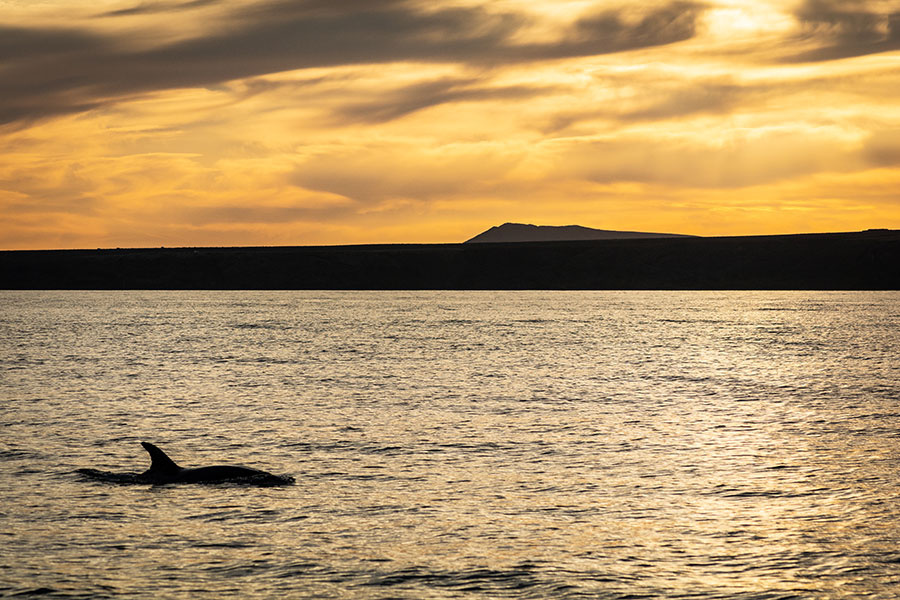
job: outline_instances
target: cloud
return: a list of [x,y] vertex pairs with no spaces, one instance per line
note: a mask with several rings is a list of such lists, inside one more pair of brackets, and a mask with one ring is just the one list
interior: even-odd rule
[[447,103],[495,100],[508,100],[525,99],[553,92],[556,88],[549,86],[516,85],[504,86],[496,86],[484,85],[480,79],[466,78],[444,78],[439,80],[422,82],[381,93],[376,93],[376,98],[364,101],[346,104],[336,109],[335,114],[341,122],[381,123],[391,121],[427,108]]
[[[0,31],[0,56],[6,60],[0,75],[0,124],[32,120],[98,108],[149,93],[169,89],[213,86],[227,81],[299,69],[412,61],[485,67],[604,54],[673,43],[693,37],[704,6],[684,0],[634,11],[607,11],[578,19],[550,41],[527,41],[530,19],[522,13],[494,11],[475,6],[434,7],[407,0],[358,0],[336,3],[319,0],[271,0],[235,9],[230,14],[211,19],[206,33],[157,46],[139,47],[131,43],[131,38],[152,39],[152,33],[109,35],[76,28],[4,27]],[[201,6],[206,1],[141,5],[126,10],[129,15]],[[444,90],[445,102],[459,97],[472,99],[487,91]]]
[[541,42],[517,41],[532,23],[529,17],[521,13],[491,11],[477,6],[428,9],[410,0],[358,0],[336,4],[322,0],[291,1],[279,0],[249,7],[237,20],[241,25],[235,30],[191,41],[173,51],[188,55],[218,54],[222,46],[262,58],[270,58],[274,49],[282,51],[295,68],[406,61],[495,65],[596,55],[668,44],[689,39],[695,35],[697,22],[705,8],[702,4],[680,0],[638,11],[608,10],[578,19],[551,41]]
[[119,51],[112,40],[90,32],[60,28],[33,28],[0,26],[0,60],[3,64],[0,74],[0,125],[21,120],[35,120],[47,116],[90,110],[103,104],[103,98],[81,91],[84,86],[103,77],[99,62]]
[[[870,122],[874,112],[879,113],[884,124],[900,117],[894,102],[900,88],[895,70],[889,66],[875,68],[828,70],[785,70],[775,76],[761,77],[734,75],[701,76],[682,73],[675,69],[650,67],[630,70],[625,74],[598,71],[592,88],[604,93],[593,106],[583,102],[570,109],[563,109],[540,120],[540,130],[546,134],[586,135],[591,131],[639,127],[643,124],[653,122],[668,130],[681,127],[679,120],[696,119],[728,128],[735,123],[732,118],[740,119],[743,127],[766,127],[804,123],[828,127],[838,125],[848,129],[863,130],[883,125]],[[699,138],[705,133],[697,131]]]
[[430,148],[396,142],[392,143],[378,143],[323,152],[309,158],[298,165],[290,177],[290,182],[295,186],[349,199],[357,203],[357,207],[361,212],[381,209],[399,201],[428,202],[452,195],[465,194],[476,196],[505,184],[509,175],[521,162],[525,152],[522,148],[491,142],[449,145],[445,147]]
[[226,204],[215,206],[188,206],[178,209],[179,220],[195,226],[207,226],[211,224],[286,224],[310,221],[323,221],[338,220],[354,213],[354,205],[349,204],[315,207],[301,206],[263,206],[256,204],[244,205]]
[[574,177],[599,183],[634,182],[693,188],[730,189],[774,183],[824,172],[847,172],[859,167],[861,163],[858,145],[851,141],[841,139],[836,132],[824,128],[810,129],[799,125],[760,128],[749,131],[734,131],[718,140],[704,140],[689,136],[672,136],[655,140],[639,133],[594,140],[572,141],[561,146],[555,153],[555,161],[562,173],[567,171]]
[[698,19],[707,7],[696,2],[676,1],[638,16],[634,22],[628,19],[628,14],[621,11],[606,11],[578,20],[573,28],[574,40],[566,44],[554,45],[547,49],[548,55],[558,52],[565,56],[576,56],[600,54],[669,44],[689,39],[696,35]]
[[728,78],[718,78],[684,81],[677,78],[662,79],[631,76],[627,82],[621,78],[609,77],[606,83],[618,90],[629,85],[640,87],[641,93],[637,97],[620,99],[615,102],[608,102],[598,108],[564,111],[550,118],[543,130],[547,132],[558,132],[588,121],[604,120],[622,124],[629,124],[652,121],[662,121],[706,115],[728,114],[761,100],[771,93],[771,85],[743,85]]
[[8,68],[12,65],[37,61],[48,58],[56,58],[62,55],[74,53],[82,55],[103,50],[107,45],[101,38],[88,32],[62,28],[32,28],[0,25],[0,59],[5,63],[4,67]]
[[879,130],[870,135],[864,146],[864,155],[871,165],[878,167],[900,167],[900,129],[886,130]]
[[892,51],[900,49],[900,3],[893,0],[878,2],[871,0],[805,0],[794,13],[802,29],[800,40],[810,43],[815,47],[788,57],[793,61],[824,61]]
[[100,16],[109,17],[129,16],[166,13],[176,11],[188,10],[218,4],[222,0],[191,0],[183,2],[145,2],[128,8],[118,9],[104,13]]

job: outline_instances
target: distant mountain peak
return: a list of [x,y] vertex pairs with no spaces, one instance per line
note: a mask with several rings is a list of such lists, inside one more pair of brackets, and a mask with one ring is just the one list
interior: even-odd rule
[[680,234],[633,232],[634,231],[620,231],[593,229],[577,225],[555,226],[538,225],[506,222],[502,225],[493,227],[464,242],[467,243],[537,242],[554,241],[608,240],[621,239],[691,237]]

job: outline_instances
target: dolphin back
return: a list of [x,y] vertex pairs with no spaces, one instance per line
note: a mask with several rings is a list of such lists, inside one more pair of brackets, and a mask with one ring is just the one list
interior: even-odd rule
[[289,485],[295,482],[293,477],[277,475],[261,470],[242,466],[219,465],[205,467],[181,469],[176,480],[183,483],[222,483],[227,482],[266,486]]

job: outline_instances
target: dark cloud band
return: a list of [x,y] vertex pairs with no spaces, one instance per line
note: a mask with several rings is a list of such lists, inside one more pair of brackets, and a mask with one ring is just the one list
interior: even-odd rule
[[[50,28],[6,28],[0,32],[0,58],[7,59],[0,73],[0,124],[32,120],[94,108],[146,93],[166,89],[208,86],[232,80],[306,68],[410,61],[473,65],[484,67],[603,54],[674,43],[693,37],[704,6],[682,0],[651,7],[635,17],[611,10],[579,19],[554,41],[535,43],[516,41],[530,23],[523,14],[491,12],[481,7],[426,7],[410,0],[351,0],[343,2],[272,0],[243,8],[215,22],[212,30],[204,35],[149,49],[133,49],[125,38],[112,38],[81,30]],[[201,1],[140,5],[116,13],[133,15],[202,6],[213,2]],[[444,95],[448,100],[479,95],[458,91]]]

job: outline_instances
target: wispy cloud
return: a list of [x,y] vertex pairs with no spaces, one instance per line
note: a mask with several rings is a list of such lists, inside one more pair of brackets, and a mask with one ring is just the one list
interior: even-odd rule
[[900,3],[893,1],[888,2],[868,0],[804,0],[795,12],[800,28],[799,40],[811,44],[812,48],[790,55],[790,61],[824,61],[887,52],[900,49]]
[[478,78],[445,78],[437,80],[418,83],[372,94],[376,97],[361,101],[344,104],[336,108],[334,112],[340,123],[356,122],[379,123],[388,122],[427,108],[448,103],[507,100],[522,100],[559,91],[558,87],[549,86],[517,85],[491,85]]
[[101,14],[102,17],[110,17],[133,16],[167,13],[189,10],[213,5],[221,3],[222,0],[188,0],[190,1],[172,2],[145,2],[129,7],[112,10]]

